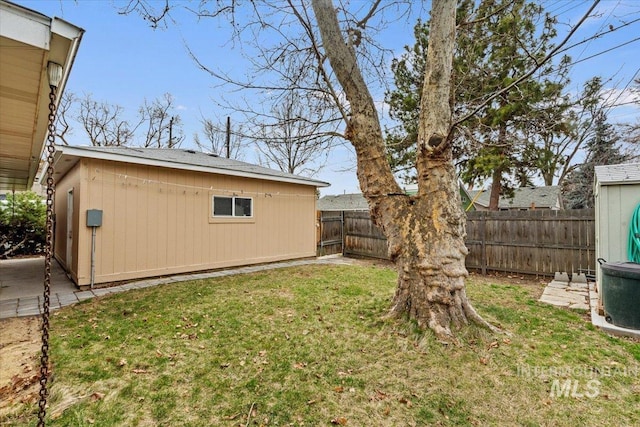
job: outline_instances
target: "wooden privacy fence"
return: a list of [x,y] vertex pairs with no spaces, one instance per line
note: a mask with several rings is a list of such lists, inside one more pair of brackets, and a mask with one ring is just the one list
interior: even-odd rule
[[330,255],[331,254],[342,253],[343,241],[343,221],[344,213],[340,211],[317,211],[317,252],[318,256]]
[[[593,272],[595,268],[595,230],[594,209],[554,211],[544,210],[490,212],[486,211],[468,212],[466,225],[467,233],[465,243],[469,250],[466,261],[469,270],[492,271],[540,275],[552,275],[556,272]],[[318,212],[318,255],[325,255],[334,253],[388,259],[386,239],[378,227],[373,225],[368,212]]]

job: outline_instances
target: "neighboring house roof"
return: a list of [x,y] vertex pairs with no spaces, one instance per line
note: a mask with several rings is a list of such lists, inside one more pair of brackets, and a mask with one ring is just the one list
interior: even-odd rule
[[636,163],[634,164],[625,164],[611,165],[595,166],[595,173],[596,181],[602,185],[608,185],[624,183],[626,184],[633,183],[640,183],[640,163]]
[[0,0],[0,83],[0,133],[2,140],[0,147],[0,189],[19,190],[27,190],[31,187],[37,172],[48,130],[49,92],[48,64],[52,62],[62,66],[62,77],[58,85],[56,106],[62,95],[84,32],[82,29],[58,18],[51,18],[40,13],[7,1]]
[[[328,195],[319,199],[317,205],[317,209],[321,211],[369,211],[369,206],[364,196],[360,193],[350,193],[352,194],[332,195]],[[418,190],[417,184],[409,184],[403,187],[404,192],[409,195],[415,195]],[[461,183],[459,188],[466,193]]]
[[368,211],[369,207],[367,201],[361,193],[352,193],[354,194],[328,195],[320,198],[317,203],[317,210],[322,211]]
[[[527,209],[536,208],[561,209],[560,192],[560,186],[544,186],[542,187],[526,187],[515,189],[513,198],[508,198],[501,196],[499,202],[499,209]],[[490,191],[486,190],[469,190],[468,192],[475,204],[485,207],[489,206]]]
[[224,158],[213,155],[192,150],[130,147],[82,147],[56,146],[55,162],[56,174],[62,176],[81,158],[89,158],[129,163],[150,166],[154,166],[193,171],[291,183],[320,187],[326,187],[331,185],[325,182],[291,174],[231,159]]

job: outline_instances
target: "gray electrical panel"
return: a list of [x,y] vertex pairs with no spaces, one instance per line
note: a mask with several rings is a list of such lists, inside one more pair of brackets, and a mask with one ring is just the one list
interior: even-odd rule
[[91,209],[87,211],[87,215],[86,222],[87,227],[100,227],[102,224],[102,216],[103,210]]

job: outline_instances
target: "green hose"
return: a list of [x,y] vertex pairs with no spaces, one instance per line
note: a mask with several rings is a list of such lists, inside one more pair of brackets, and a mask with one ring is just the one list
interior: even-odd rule
[[628,246],[628,258],[630,262],[640,263],[640,203],[636,208],[633,214],[631,221],[629,233]]

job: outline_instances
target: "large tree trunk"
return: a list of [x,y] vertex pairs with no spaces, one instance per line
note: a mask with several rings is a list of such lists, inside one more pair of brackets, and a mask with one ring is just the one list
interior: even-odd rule
[[426,190],[409,200],[408,206],[395,212],[395,233],[388,233],[389,247],[398,269],[398,285],[393,302],[392,313],[399,315],[407,314],[411,318],[416,320],[421,327],[430,327],[440,338],[449,338],[453,335],[452,328],[459,328],[471,322],[479,323],[488,326],[477,314],[466,297],[464,281],[467,275],[465,260],[468,251],[464,243],[465,227],[465,218],[461,208],[461,203],[457,178],[451,162],[441,159],[429,160],[431,178]]
[[[500,161],[494,169],[492,176],[492,182],[490,192],[490,199],[488,209],[491,211],[498,211],[500,198],[502,191],[502,176],[505,169]],[[507,136],[506,129],[504,124],[500,124],[498,131],[498,139],[497,143],[500,157],[501,162],[505,156],[504,151],[507,146]],[[502,100],[501,107],[502,109],[506,104],[506,100]]]
[[488,209],[491,211],[495,211],[499,210],[499,203],[500,195],[502,191],[502,182],[501,184],[502,173],[501,169],[497,168],[493,171],[492,177],[492,181],[490,191],[490,197]]
[[327,56],[351,106],[351,115],[345,135],[355,147],[357,156],[357,172],[361,188],[369,203],[372,218],[383,230],[388,240],[390,258],[394,261],[398,271],[398,285],[391,311],[395,315],[407,315],[423,327],[430,327],[440,338],[449,339],[453,337],[452,329],[474,322],[491,327],[479,317],[471,306],[465,293],[464,280],[466,276],[464,234],[465,219],[462,210],[457,179],[451,157],[451,71],[455,38],[455,22],[456,0],[433,0],[427,67],[423,92],[419,132],[417,165],[419,191],[414,197],[403,194],[394,178],[387,160],[382,132],[375,106],[358,66],[353,48],[344,39],[340,30],[336,12],[330,0],[313,0],[313,6]]

